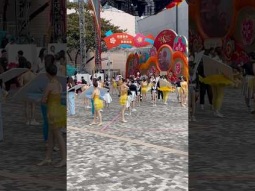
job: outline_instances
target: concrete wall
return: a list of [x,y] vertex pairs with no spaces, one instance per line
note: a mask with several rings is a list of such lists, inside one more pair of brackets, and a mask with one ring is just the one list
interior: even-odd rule
[[[145,35],[149,34],[153,34],[156,37],[158,33],[165,29],[172,29],[176,31],[177,32],[178,30],[178,34],[186,36],[188,39],[188,6],[185,0],[184,2],[179,5],[178,10],[178,27],[176,24],[176,17],[177,11],[176,13],[176,8],[168,9],[165,10],[155,15],[141,19],[137,21],[137,33],[139,32],[145,34]],[[176,26],[177,27],[179,28],[177,30]]]

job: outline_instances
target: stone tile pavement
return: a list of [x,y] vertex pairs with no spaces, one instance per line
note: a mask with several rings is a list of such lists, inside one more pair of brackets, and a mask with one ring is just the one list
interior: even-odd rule
[[255,135],[255,115],[250,114],[244,103],[244,99],[240,89],[228,88],[230,89],[226,89],[223,104],[222,112],[225,116],[225,118],[216,118],[210,110],[208,104],[203,112],[198,105],[197,113],[196,114],[197,122],[190,122],[189,125],[189,186],[190,190],[217,191],[226,191],[224,190],[239,191],[244,190],[246,191],[255,190],[255,178],[254,174],[255,164],[254,165],[255,154],[254,149],[255,143],[254,139]]
[[[52,190],[57,191],[66,190],[66,168],[55,168],[50,166],[39,167],[35,165],[45,157],[45,145],[42,134],[42,125],[36,126],[27,126],[24,116],[24,104],[19,102],[13,103],[7,103],[9,102],[3,104],[3,113],[4,135],[5,141],[0,143],[0,190],[3,191],[50,191]],[[36,107],[36,119],[42,123],[42,119],[39,106]],[[55,152],[53,158],[54,162],[58,162],[59,158],[59,154]]]
[[188,109],[180,106],[177,102],[175,94],[171,94],[169,101],[169,105],[164,105],[160,101],[155,108],[149,101],[143,102],[136,112],[132,112],[131,116],[127,116],[128,123],[123,124],[118,117],[120,109],[117,96],[113,96],[113,102],[108,110],[106,107],[102,113],[104,123],[102,127],[92,126],[87,125],[92,121],[91,112],[84,108],[83,101],[77,98],[76,101],[77,115],[73,117],[68,117],[68,126],[67,147],[68,151],[67,186],[68,190],[105,191],[177,191],[188,190]]

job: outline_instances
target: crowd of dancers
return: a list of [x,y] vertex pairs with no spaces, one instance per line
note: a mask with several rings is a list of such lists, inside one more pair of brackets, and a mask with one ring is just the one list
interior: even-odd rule
[[[81,92],[86,92],[90,87],[94,87],[93,92],[87,95],[84,101],[85,107],[91,109],[91,112],[95,119],[88,125],[96,125],[101,126],[103,123],[102,116],[102,112],[104,108],[108,108],[113,100],[112,97],[113,95],[118,96],[120,108],[120,118],[121,122],[126,123],[127,121],[124,115],[131,115],[132,112],[136,112],[138,107],[140,107],[143,103],[148,102],[153,106],[151,107],[156,107],[158,102],[161,100],[166,106],[169,102],[169,94],[172,92],[176,92],[177,97],[180,104],[184,107],[187,105],[188,93],[188,84],[185,77],[181,76],[180,78],[174,77],[169,77],[161,75],[141,76],[139,72],[134,76],[130,76],[129,78],[125,79],[120,75],[111,78],[111,80],[102,80],[101,77],[97,78],[93,78],[92,75],[88,82],[82,78],[82,84],[84,84],[81,88]],[[75,97],[76,93],[73,87],[77,85],[72,77],[68,77],[67,83],[68,93],[68,115],[70,116],[75,115]],[[103,89],[106,91],[102,94]]]

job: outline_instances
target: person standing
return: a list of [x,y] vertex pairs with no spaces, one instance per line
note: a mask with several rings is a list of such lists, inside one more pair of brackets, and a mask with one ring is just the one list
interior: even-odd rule
[[92,98],[93,99],[95,111],[94,114],[94,119],[92,123],[91,122],[90,127],[91,125],[95,125],[97,124],[96,120],[98,117],[99,121],[98,126],[101,126],[102,124],[102,115],[100,111],[104,106],[103,102],[100,98],[100,91],[98,85],[98,81],[96,80],[94,80],[93,85],[94,89],[92,95],[91,99]]
[[59,145],[61,157],[61,161],[54,167],[64,167],[66,164],[66,151],[65,142],[64,138],[60,129],[66,126],[66,107],[61,104],[61,100],[62,86],[60,82],[58,81],[56,77],[57,73],[57,67],[55,64],[51,64],[50,66],[46,68],[46,72],[47,72],[49,78],[49,82],[44,92],[44,94],[42,100],[43,103],[47,104],[47,113],[49,125],[49,133],[48,138],[49,136],[48,144],[49,144],[47,149],[45,159],[41,162],[37,164],[38,166],[49,165],[52,163],[52,156],[54,144],[54,139],[56,140]]
[[[25,103],[25,107],[26,113],[25,111],[26,117],[26,125],[39,125],[39,124],[35,119],[35,102],[31,100],[30,101],[28,97],[28,99]],[[32,72],[32,67],[30,62],[28,61],[27,60],[26,66],[29,70],[23,74],[18,78],[18,80],[21,86],[25,86],[27,84],[37,76]]]
[[126,80],[124,79],[121,80],[120,78],[121,83],[122,81],[120,88],[120,105],[122,106],[121,111],[121,121],[124,123],[128,122],[125,119],[125,112],[127,104],[128,98],[128,94],[127,96],[128,90],[129,89],[126,83]]
[[75,86],[74,81],[72,77],[68,77],[68,82],[67,86],[68,90],[68,111],[69,111],[68,115],[72,116],[75,115],[75,89],[70,90],[71,88]]
[[245,64],[241,64],[241,65],[244,70],[244,76],[243,89],[243,93],[245,100],[246,105],[248,108],[249,112],[254,113],[255,106],[252,110],[251,107],[251,101],[252,97],[254,100],[255,96],[255,59],[252,58],[252,55],[250,55],[250,60],[249,62]]
[[[200,105],[202,110],[204,110],[205,99],[205,95],[207,94],[209,103],[212,110],[213,108],[212,109],[212,104],[213,96],[212,89],[211,85],[207,84],[204,83],[200,81],[199,83],[200,91]],[[204,73],[204,67],[203,62],[202,60],[199,64],[197,71],[199,76],[202,76],[200,77],[204,78],[206,77]],[[207,55],[209,55],[208,52]],[[210,51],[212,52],[212,50]],[[212,55],[212,53],[210,54]]]
[[45,72],[45,57],[47,54],[47,50],[44,48],[42,48],[39,53],[39,54],[37,62],[36,69],[35,68],[36,73]]
[[156,76],[156,82],[158,90],[158,100],[160,100],[160,97],[163,101],[163,92],[160,90],[158,89],[161,88],[160,83],[160,79],[162,79],[162,76],[158,76],[157,78]]

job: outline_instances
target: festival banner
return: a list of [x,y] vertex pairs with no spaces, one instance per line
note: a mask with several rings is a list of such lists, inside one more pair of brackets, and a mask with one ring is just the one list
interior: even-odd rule
[[175,39],[177,35],[175,31],[171,30],[163,30],[163,31],[159,33],[154,42],[154,46],[158,51],[159,49],[162,45],[166,44],[170,46],[172,48],[174,43],[174,39]]
[[134,37],[128,34],[124,33],[114,33],[113,35],[105,37],[104,40],[108,49],[109,50],[113,48],[117,47],[122,44],[124,44],[132,46],[134,45]]

